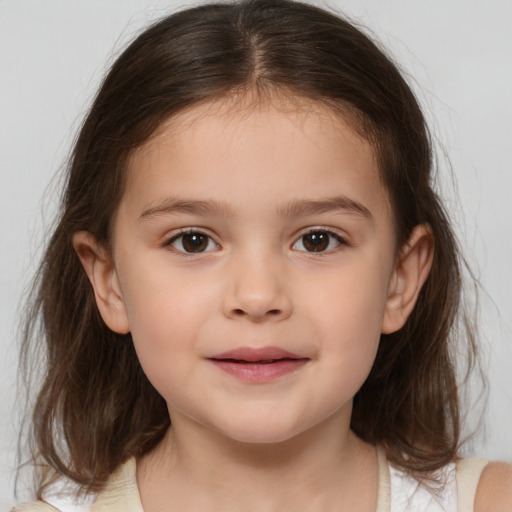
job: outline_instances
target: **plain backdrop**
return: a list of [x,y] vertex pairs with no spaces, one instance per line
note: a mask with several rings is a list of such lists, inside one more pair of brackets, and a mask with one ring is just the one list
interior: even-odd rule
[[[510,296],[512,285],[512,66],[512,0],[428,0],[332,0],[328,4],[363,24],[386,46],[408,75],[424,106],[436,137],[443,145],[440,161],[444,195],[467,256],[482,284],[480,321],[489,381],[489,399],[484,431],[468,449],[484,456],[512,461],[512,300]],[[64,162],[74,135],[106,67],[123,46],[149,21],[192,2],[125,0],[0,0],[0,355],[0,511],[13,504],[14,469],[21,401],[15,397],[17,355],[16,329],[20,299],[37,263],[44,240],[44,228],[51,220],[58,196],[54,185],[47,187]],[[452,181],[443,152],[448,153],[456,181]]]

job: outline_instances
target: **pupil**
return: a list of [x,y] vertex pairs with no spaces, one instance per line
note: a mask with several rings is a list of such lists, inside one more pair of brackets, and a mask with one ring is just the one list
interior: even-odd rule
[[328,246],[329,242],[329,238],[327,234],[320,232],[311,233],[303,237],[303,242],[304,246],[308,251],[313,252],[320,252],[326,250]]
[[184,248],[186,252],[201,252],[205,250],[207,246],[207,236],[195,233],[183,235],[183,239],[182,243]]

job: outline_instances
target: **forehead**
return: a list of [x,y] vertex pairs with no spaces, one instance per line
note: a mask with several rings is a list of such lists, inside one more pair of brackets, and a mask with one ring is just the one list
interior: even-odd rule
[[223,126],[247,122],[250,117],[252,123],[257,123],[258,119],[265,124],[269,118],[285,120],[294,124],[300,129],[307,129],[306,125],[313,125],[318,121],[316,128],[321,128],[314,136],[322,135],[326,137],[346,136],[350,132],[354,139],[358,139],[374,153],[367,137],[362,116],[354,107],[348,104],[330,105],[279,89],[258,92],[257,88],[238,92],[193,105],[171,116],[161,124],[144,144],[131,153],[128,163],[128,172],[132,171],[149,155],[160,148],[162,144],[179,143],[186,131],[197,131],[209,124],[214,130],[214,126],[223,131]]
[[151,202],[165,199],[165,195],[192,197],[197,194],[201,200],[207,195],[220,200],[234,203],[243,196],[242,189],[250,187],[253,193],[249,199],[260,197],[266,202],[287,195],[289,199],[312,199],[336,195],[328,192],[335,186],[342,192],[356,194],[357,200],[376,204],[376,197],[388,208],[387,194],[382,186],[373,147],[354,127],[352,115],[344,116],[323,104],[295,96],[276,96],[264,99],[252,97],[221,99],[194,106],[170,118],[159,127],[148,141],[130,156],[125,196],[140,203],[137,207],[151,208]]

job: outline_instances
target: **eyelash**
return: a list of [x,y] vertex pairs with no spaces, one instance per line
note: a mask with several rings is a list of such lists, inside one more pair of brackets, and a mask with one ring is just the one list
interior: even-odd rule
[[[307,253],[320,255],[332,252],[342,246],[348,245],[345,239],[336,232],[328,228],[316,227],[303,232],[295,241],[292,245],[292,249]],[[219,244],[216,243],[211,236],[198,229],[191,228],[182,231],[174,235],[163,243],[163,247],[171,248],[178,253],[187,256],[192,256],[205,253],[220,248]],[[187,250],[183,244],[186,235],[195,235],[203,240],[196,240],[200,243],[202,241],[207,243],[203,250],[199,245],[199,251]],[[300,243],[304,247],[304,238],[312,235],[320,235],[316,242],[312,242],[322,249],[320,250],[297,249],[296,245]],[[173,245],[181,239],[181,249]],[[337,245],[329,248],[333,239]],[[327,242],[327,246],[324,248],[321,244]],[[213,243],[215,247],[212,250],[211,246]],[[323,238],[326,234],[328,238]]]
[[[211,244],[214,244],[217,249],[220,247],[213,239],[211,236],[198,229],[186,229],[174,235],[170,238],[164,242],[163,247],[171,248],[178,253],[187,256],[193,256],[198,254],[202,254],[206,252],[211,252],[212,248],[208,249]],[[206,239],[206,246],[205,250],[193,251],[187,251],[183,245],[184,237],[188,235],[195,235]],[[173,244],[181,239],[182,251],[173,245]]]
[[[310,235],[327,235],[328,239],[327,240],[328,245],[325,249],[317,251],[313,250],[309,251],[307,249],[299,251],[304,252],[309,254],[313,254],[320,255],[326,254],[336,250],[341,246],[346,246],[348,245],[345,239],[336,232],[330,229],[321,227],[315,227],[308,230],[302,233],[300,237],[296,240],[292,246],[292,248],[301,241],[304,247],[304,238]],[[337,245],[334,247],[328,248],[334,238]],[[317,242],[322,242],[321,237]]]

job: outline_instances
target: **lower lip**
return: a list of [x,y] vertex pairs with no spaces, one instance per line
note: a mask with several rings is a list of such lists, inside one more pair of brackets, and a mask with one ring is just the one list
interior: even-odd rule
[[288,359],[276,360],[275,362],[266,364],[254,362],[243,363],[239,363],[235,361],[225,360],[219,360],[211,359],[212,363],[225,372],[247,382],[262,383],[274,381],[284,376],[296,372],[310,360],[305,358],[303,359]]

